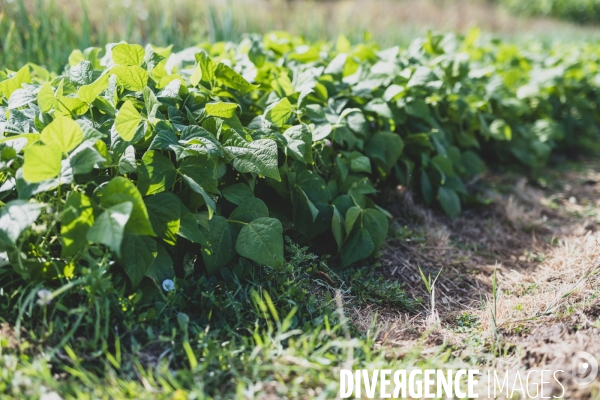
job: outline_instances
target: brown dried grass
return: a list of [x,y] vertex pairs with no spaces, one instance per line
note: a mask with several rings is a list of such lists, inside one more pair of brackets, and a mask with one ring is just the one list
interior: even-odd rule
[[[493,205],[466,210],[459,218],[451,220],[437,211],[427,210],[414,204],[405,190],[401,189],[392,196],[388,207],[397,218],[395,224],[408,227],[422,240],[416,243],[405,238],[388,240],[382,252],[380,272],[387,277],[404,283],[407,291],[414,297],[423,299],[421,308],[414,314],[372,308],[354,311],[354,322],[361,327],[369,327],[377,314],[378,344],[389,347],[391,353],[401,356],[419,343],[426,351],[444,344],[451,347],[455,357],[475,356],[486,360],[489,368],[527,371],[533,369],[562,369],[570,398],[587,398],[600,390],[600,380],[588,387],[578,387],[570,381],[572,356],[579,350],[600,356],[600,232],[596,232],[600,217],[600,165],[588,165],[582,170],[573,170],[553,173],[551,188],[541,188],[522,178],[488,175],[480,186],[493,201]],[[436,283],[436,310],[430,310],[429,295],[419,275],[419,268],[435,277],[440,268],[444,269]],[[477,320],[477,327],[466,331],[457,329],[457,317],[466,314]],[[496,300],[492,294],[492,278],[495,270],[497,275],[498,288]],[[505,192],[490,191],[491,187],[511,187]],[[478,345],[470,345],[474,336],[478,338]],[[500,357],[493,353],[499,349],[504,351]],[[430,323],[439,317],[440,324]],[[495,309],[495,324],[492,316]]]

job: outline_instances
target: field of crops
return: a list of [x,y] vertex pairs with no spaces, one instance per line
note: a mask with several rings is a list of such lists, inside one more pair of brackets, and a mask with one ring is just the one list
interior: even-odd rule
[[71,53],[66,74],[57,76],[36,65],[26,65],[0,83],[5,104],[2,108],[2,221],[2,248],[18,273],[26,280],[81,276],[83,267],[113,265],[114,273],[124,272],[134,290],[147,275],[159,289],[162,282],[198,269],[217,275],[238,256],[279,270],[284,265],[284,232],[298,243],[327,243],[325,253],[338,254],[343,268],[377,253],[387,236],[389,212],[382,208],[386,194],[398,185],[409,186],[417,198],[455,218],[463,206],[482,202],[464,184],[486,170],[485,162],[518,163],[533,169],[541,167],[554,149],[566,152],[597,148],[597,50],[586,48],[554,49],[555,56],[479,40],[477,29],[464,38],[430,35],[402,52],[396,47],[380,51],[373,43],[353,46],[342,36],[335,45],[311,45],[282,32],[249,38],[238,45],[221,43],[171,54],[170,49],[124,43],[108,47],[101,58],[97,47]]
[[[401,357],[389,357],[393,347],[383,346],[376,316],[366,323],[358,310],[375,309],[389,313],[427,314],[427,329],[417,333],[424,338],[440,323],[435,304],[435,277],[441,275],[443,285],[464,279],[450,271],[465,260],[444,256],[411,264],[420,273],[412,284],[425,287],[422,296],[381,268],[398,267],[389,255],[425,254],[443,242],[446,249],[463,240],[448,233],[419,233],[410,221],[465,225],[465,219],[500,202],[480,180],[489,175],[529,177],[546,190],[548,165],[597,155],[600,150],[600,50],[596,41],[502,41],[473,28],[463,34],[428,33],[404,46],[381,47],[367,37],[358,42],[340,34],[335,41],[313,41],[281,31],[245,35],[238,41],[206,41],[185,49],[123,42],[72,50],[59,69],[30,62],[0,70],[0,324],[0,394],[5,398],[266,398],[335,398],[340,368],[436,368],[474,361],[456,356],[449,346],[424,359],[417,345]],[[493,310],[493,323],[484,328],[482,317],[452,313],[453,323],[475,336],[481,366],[500,353],[500,325]],[[511,236],[541,237],[553,248],[555,239],[535,223],[526,226],[527,211],[512,201],[505,208]],[[555,196],[529,208],[544,206],[543,222],[562,211]],[[556,226],[579,214],[594,221],[597,203],[591,200]],[[484,274],[493,283],[491,297],[497,310],[496,268]],[[571,274],[595,276],[597,268]],[[544,261],[541,251],[524,259]],[[599,297],[594,285],[587,301]]]

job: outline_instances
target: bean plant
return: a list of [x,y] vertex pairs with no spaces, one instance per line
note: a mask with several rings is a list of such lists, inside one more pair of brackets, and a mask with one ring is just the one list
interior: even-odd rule
[[385,240],[391,215],[384,209],[386,193],[400,184],[410,188],[417,199],[455,218],[463,206],[478,202],[464,183],[483,172],[490,163],[519,164],[534,170],[544,165],[552,150],[569,151],[595,148],[598,136],[598,49],[588,46],[581,48],[529,49],[482,38],[475,29],[465,37],[431,34],[403,50],[397,47],[382,50],[374,43],[351,44],[343,36],[335,43],[309,43],[283,32],[247,37],[239,43],[207,43],[175,53],[169,48],[123,43],[72,51],[63,72],[57,75],[31,62],[17,71],[0,71],[0,254],[26,281],[72,278],[86,273],[90,266],[107,262],[135,288],[146,278],[158,282],[196,270],[216,275],[240,256],[272,268],[284,267],[284,236],[320,247],[345,267],[376,254]]

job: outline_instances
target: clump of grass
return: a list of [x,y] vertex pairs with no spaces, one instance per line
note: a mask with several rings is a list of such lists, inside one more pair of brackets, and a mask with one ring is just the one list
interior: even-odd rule
[[335,372],[351,357],[353,367],[384,362],[384,355],[373,350],[372,334],[361,334],[340,317],[341,312],[334,298],[339,287],[349,286],[359,302],[384,302],[401,307],[411,304],[401,287],[375,277],[373,269],[363,268],[347,272],[347,280],[337,280],[338,287],[323,283],[323,276],[335,276],[318,257],[288,240],[289,260],[282,269],[271,269],[243,261],[214,278],[198,274],[175,280],[172,290],[143,288],[127,297],[124,282],[114,281],[109,264],[102,263],[89,269],[83,278],[49,292],[39,284],[27,285],[9,269],[0,269],[2,321],[15,329],[2,329],[0,335],[0,366],[5,372],[0,378],[0,398],[38,398],[44,393],[54,392],[75,398],[82,396],[120,398],[182,398],[210,396],[214,398],[251,397],[268,392],[290,397],[336,396],[338,377]]
[[389,306],[399,310],[405,311],[412,310],[415,305],[415,300],[409,297],[404,289],[403,285],[396,280],[388,279],[380,275],[375,273],[376,266],[368,266],[354,269],[348,269],[341,272],[340,276],[345,283],[350,286],[350,295],[353,296],[355,304],[361,306],[369,304],[375,304],[385,306]]

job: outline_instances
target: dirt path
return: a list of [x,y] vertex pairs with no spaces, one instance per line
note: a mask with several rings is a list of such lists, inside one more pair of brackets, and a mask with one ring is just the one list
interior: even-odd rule
[[[380,344],[399,357],[417,344],[423,346],[423,354],[434,352],[441,345],[450,346],[455,360],[474,360],[491,368],[525,372],[543,369],[564,370],[560,381],[567,384],[567,398],[596,398],[600,390],[600,378],[585,386],[575,385],[571,379],[575,352],[586,351],[600,360],[600,165],[587,163],[573,166],[561,171],[549,170],[535,185],[521,177],[490,175],[475,184],[485,197],[494,201],[491,205],[465,210],[459,219],[451,220],[439,213],[414,205],[403,189],[396,193],[389,207],[397,218],[392,235],[382,253],[380,270],[385,276],[402,282],[413,297],[423,299],[419,315],[404,314],[385,309],[358,310],[355,314],[357,323],[367,326],[375,310],[378,314]],[[435,309],[431,310],[431,298],[420,276],[419,267],[433,278],[443,268],[435,287]],[[557,384],[552,394],[560,397],[561,389]],[[498,289],[493,296],[494,270]]]

